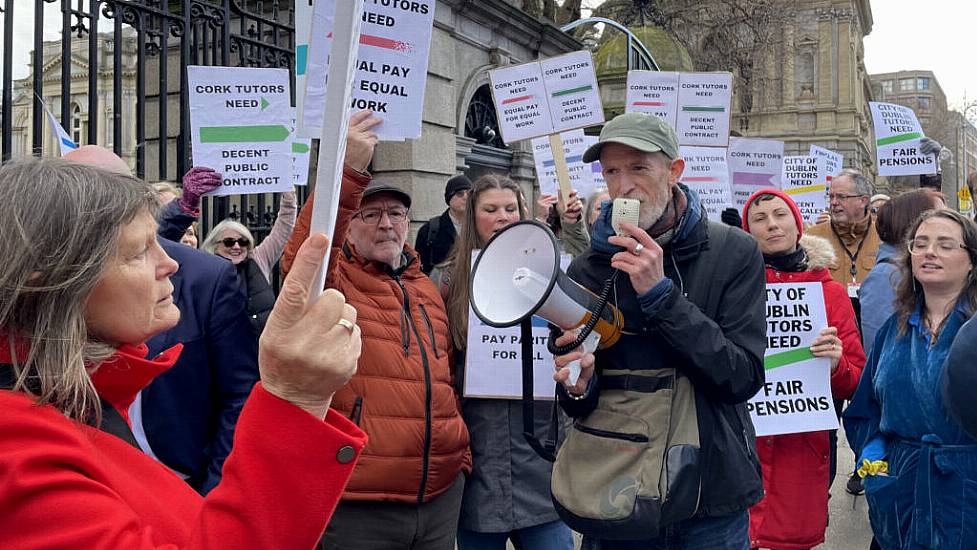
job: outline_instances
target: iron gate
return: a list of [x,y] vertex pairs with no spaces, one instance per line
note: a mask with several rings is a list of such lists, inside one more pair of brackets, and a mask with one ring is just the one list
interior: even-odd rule
[[[124,45],[134,43],[135,55],[135,172],[141,179],[178,181],[191,165],[186,66],[201,65],[292,68],[294,57],[294,2],[274,0],[3,0],[3,57],[2,104],[0,109],[3,161],[12,157],[12,132],[14,95],[13,56],[14,31],[33,28],[32,73],[20,88],[34,96],[30,110],[31,150],[35,156],[42,153],[45,119],[43,98],[52,96],[50,88],[45,96],[45,68],[44,30],[51,31],[52,21],[45,25],[44,5],[60,5],[60,88],[54,91],[61,103],[49,106],[62,122],[72,120],[72,55],[87,50],[88,81],[86,90],[88,121],[85,143],[99,144],[99,110],[110,108],[101,104],[100,76],[111,81],[111,143],[116,154],[123,155],[123,116],[133,92],[123,84],[123,73],[134,68],[124,64]],[[266,196],[239,196],[241,223],[249,222],[257,236],[267,233]],[[229,214],[229,198],[205,199],[201,226],[202,233]],[[111,44],[111,60],[107,54],[106,44]],[[277,213],[277,194],[271,207]],[[248,219],[256,207],[258,216]],[[33,18],[28,12],[33,1]]]

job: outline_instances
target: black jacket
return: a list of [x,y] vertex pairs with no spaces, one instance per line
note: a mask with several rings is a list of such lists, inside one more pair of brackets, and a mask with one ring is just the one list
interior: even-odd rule
[[255,337],[260,337],[269,316],[274,306],[276,299],[274,291],[255,261],[250,257],[236,265],[238,276],[247,299],[246,311]]
[[[421,269],[426,274],[430,274],[434,266],[441,263],[447,259],[457,236],[456,231],[448,210],[446,209],[441,215],[431,219],[419,229],[414,247],[421,259]],[[432,225],[436,225],[436,232],[432,232]]]
[[[766,344],[765,279],[763,260],[755,241],[742,231],[730,229],[712,277],[696,271],[698,260],[710,245],[709,232],[720,230],[703,215],[694,226],[665,247],[665,275],[674,282],[674,287],[654,318],[648,318],[639,305],[636,293],[624,272],[616,280],[617,303],[625,319],[625,333],[616,345],[596,353],[597,372],[586,398],[578,401],[570,400],[561,385],[559,393],[564,410],[572,417],[587,416],[596,406],[599,398],[600,372],[603,368],[640,370],[674,367],[691,381],[695,390],[703,474],[698,515],[721,516],[746,510],[763,497],[762,477],[755,447],[755,433],[744,403],[760,389],[764,381],[763,358]],[[611,274],[610,255],[590,249],[571,263],[569,276],[597,293]],[[709,297],[716,305],[717,316],[710,318],[704,312]]]

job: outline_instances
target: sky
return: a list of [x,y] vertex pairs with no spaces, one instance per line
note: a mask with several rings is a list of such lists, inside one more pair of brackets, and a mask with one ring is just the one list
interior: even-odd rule
[[[977,28],[977,0],[929,0],[925,3],[926,9],[920,9],[920,0],[871,0],[874,22],[872,32],[864,39],[866,67],[870,74],[906,70],[932,70],[946,94],[950,108],[962,109],[965,96],[968,102],[977,102],[977,64],[974,60],[975,50],[972,40]],[[27,76],[29,52],[32,46],[33,27],[32,18],[34,2],[16,1],[17,10],[14,41],[14,79]],[[50,40],[60,37],[60,5],[45,3],[45,39]],[[601,0],[583,0],[584,16],[588,15],[588,9],[600,4]],[[970,113],[972,119],[977,118],[977,106]]]
[[[917,0],[872,0],[874,25],[871,32],[864,40],[866,67],[870,74],[908,70],[932,70],[947,96],[949,107],[962,111],[965,95],[968,103],[977,102],[977,64],[974,38],[977,31],[977,3],[972,0],[930,0],[924,3]],[[972,120],[977,118],[977,106],[969,114]]]

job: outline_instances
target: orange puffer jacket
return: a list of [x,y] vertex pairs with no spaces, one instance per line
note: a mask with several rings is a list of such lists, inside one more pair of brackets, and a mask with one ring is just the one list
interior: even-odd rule
[[[326,287],[338,289],[357,310],[363,343],[357,373],[333,398],[332,407],[347,416],[352,414],[357,398],[362,398],[359,425],[370,437],[343,495],[346,500],[394,501],[416,503],[425,502],[448,489],[462,470],[471,471],[468,431],[462,418],[452,379],[449,332],[444,304],[433,283],[420,269],[420,264],[413,249],[405,245],[406,265],[395,271],[385,264],[367,261],[342,239],[334,239]],[[340,206],[335,235],[345,235],[370,177],[347,167],[344,171]],[[311,195],[298,219],[282,259],[282,272],[287,272],[301,243],[308,237],[313,201]]]

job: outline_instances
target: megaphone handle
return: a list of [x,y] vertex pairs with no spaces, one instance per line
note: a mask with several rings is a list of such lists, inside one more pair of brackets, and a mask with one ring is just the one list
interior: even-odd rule
[[608,302],[610,294],[614,287],[619,270],[615,270],[610,277],[605,283],[598,297],[597,307],[586,324],[585,324],[572,343],[562,346],[557,346],[555,342],[563,333],[563,330],[558,327],[551,328],[547,346],[548,351],[554,355],[564,355],[571,352],[582,344],[594,329],[601,318],[601,316]]

